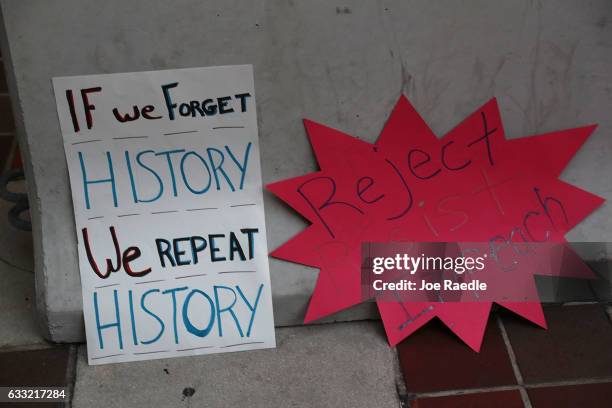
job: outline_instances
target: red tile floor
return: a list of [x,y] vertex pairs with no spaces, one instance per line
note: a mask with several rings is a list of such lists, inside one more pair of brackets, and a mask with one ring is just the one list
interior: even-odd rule
[[548,408],[569,407],[612,407],[612,323],[610,315],[611,306],[604,304],[583,304],[585,305],[544,306],[549,329],[544,330],[527,321],[508,312],[500,311],[492,315],[480,353],[473,352],[439,322],[432,322],[407,339],[397,347],[406,387],[405,405],[412,408],[479,407],[511,408],[518,407]]

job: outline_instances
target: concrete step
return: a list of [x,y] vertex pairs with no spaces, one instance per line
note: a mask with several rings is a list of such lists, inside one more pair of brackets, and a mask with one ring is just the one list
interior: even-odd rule
[[381,407],[399,407],[399,399],[396,390],[396,380],[399,372],[395,352],[388,345],[380,322],[352,322],[276,329],[277,348],[273,349],[202,356],[94,366],[87,366],[86,347],[81,345],[78,353],[77,372],[73,408],[147,407],[151,406],[234,407],[247,406],[251,408],[286,407]]

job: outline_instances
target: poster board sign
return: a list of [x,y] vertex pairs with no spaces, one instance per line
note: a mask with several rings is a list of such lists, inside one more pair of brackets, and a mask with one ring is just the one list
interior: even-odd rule
[[267,250],[253,75],[250,65],[54,78],[53,83],[69,173],[75,218],[89,364],[96,364],[257,349],[275,347],[274,327]]

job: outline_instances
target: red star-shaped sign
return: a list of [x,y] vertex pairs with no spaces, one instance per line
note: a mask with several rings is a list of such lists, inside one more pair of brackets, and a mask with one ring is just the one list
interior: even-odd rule
[[[437,138],[406,98],[401,96],[375,145],[305,119],[305,126],[321,171],[267,185],[268,189],[306,218],[312,224],[272,253],[274,257],[318,268],[320,272],[304,322],[310,322],[362,302],[360,266],[361,242],[406,241],[448,241],[508,243],[518,238],[528,242],[564,242],[566,233],[603,203],[603,199],[557,179],[559,175],[596,126],[589,126],[506,141],[496,99],[489,101],[441,139]],[[377,303],[391,346],[395,345],[434,317],[438,317],[474,350],[479,351],[492,304],[488,302],[456,303],[410,302],[382,302]],[[546,324],[540,302],[501,302],[495,302],[545,328]],[[533,281],[532,274],[553,274],[525,266],[514,272]],[[578,267],[563,274],[584,277],[589,273]]]

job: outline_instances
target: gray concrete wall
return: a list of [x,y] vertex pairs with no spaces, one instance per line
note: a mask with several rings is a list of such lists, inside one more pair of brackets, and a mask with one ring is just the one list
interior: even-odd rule
[[[498,97],[507,135],[513,137],[599,122],[600,126],[563,175],[564,179],[605,197],[612,198],[612,3],[607,0],[487,1],[394,1],[344,0],[339,2],[295,0],[210,1],[194,0],[113,0],[1,1],[6,38],[2,53],[6,57],[21,145],[26,161],[35,241],[38,308],[45,336],[56,341],[83,340],[81,300],[74,225],[65,160],[50,79],[61,76],[233,64],[254,64],[264,183],[313,171],[315,164],[301,121],[305,116],[373,142],[400,93],[405,92],[436,133],[443,134],[493,95]],[[300,323],[318,271],[274,260],[270,261],[277,325]],[[269,246],[274,248],[305,227],[303,220],[267,193],[266,204]],[[612,205],[606,205],[570,233],[569,238],[576,241],[611,241],[612,229]],[[336,318],[353,319],[374,316],[370,304]],[[587,249],[588,258],[607,257],[605,245]]]

